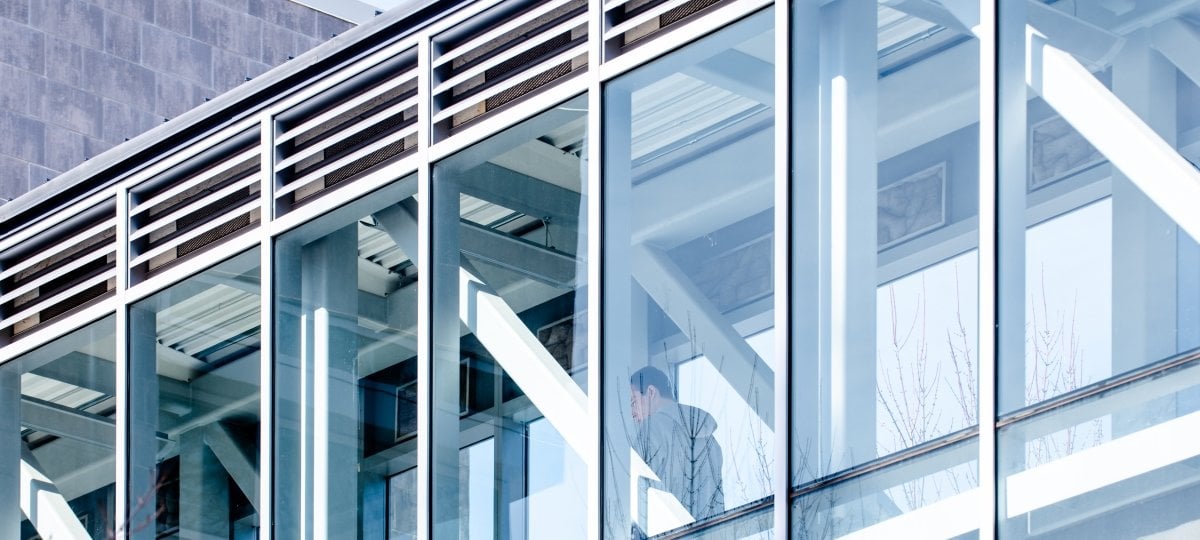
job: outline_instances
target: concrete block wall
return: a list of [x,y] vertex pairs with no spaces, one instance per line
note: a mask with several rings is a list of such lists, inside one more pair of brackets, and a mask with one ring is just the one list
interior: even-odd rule
[[0,0],[0,205],[90,158],[272,68],[349,28],[352,24],[287,0]]

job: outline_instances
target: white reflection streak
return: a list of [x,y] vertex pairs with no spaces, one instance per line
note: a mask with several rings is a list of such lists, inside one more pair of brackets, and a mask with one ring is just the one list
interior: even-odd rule
[[830,253],[830,353],[831,413],[834,429],[832,435],[832,455],[834,460],[842,459],[842,452],[848,448],[847,431],[844,427],[847,419],[845,385],[847,379],[846,366],[846,344],[847,314],[848,226],[848,192],[847,89],[845,76],[839,75],[832,79],[830,86],[830,173],[829,188],[830,198],[829,223]]
[[1044,36],[1032,26],[1026,26],[1027,43],[1026,81],[1052,107],[1193,239],[1200,242],[1200,212],[1194,211],[1200,204],[1200,173],[1071,55],[1046,43]]
[[875,538],[949,538],[959,536],[978,529],[978,509],[982,492],[980,488],[974,488],[960,494],[954,495],[879,523],[840,537],[841,540]]
[[327,309],[319,308],[314,311],[313,332],[313,433],[315,438],[313,448],[313,538],[329,538],[328,523],[328,476],[329,412],[329,315]]
[[300,402],[300,434],[299,438],[300,444],[299,470],[300,476],[300,512],[295,517],[299,522],[300,539],[308,539],[307,530],[307,519],[305,519],[309,490],[308,461],[309,448],[311,444],[308,429],[309,409],[304,402],[304,397],[307,391],[308,383],[307,363],[310,355],[308,347],[309,335],[308,318],[307,314],[301,314],[300,321],[301,337],[299,375],[300,373],[299,393],[301,397]]
[[1200,455],[1200,446],[1195,443],[1195,434],[1200,432],[1200,412],[1194,412],[1111,441],[1103,445],[1086,449],[1049,463],[1009,476],[1006,480],[1006,498],[1007,516],[1012,518],[1155,470]]

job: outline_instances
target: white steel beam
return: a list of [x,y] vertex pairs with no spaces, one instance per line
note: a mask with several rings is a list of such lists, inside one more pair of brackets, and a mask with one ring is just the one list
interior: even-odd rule
[[1200,240],[1200,214],[1194,210],[1200,202],[1200,173],[1169,144],[1098,80],[1071,54],[1049,44],[1039,31],[1031,25],[1027,32],[1027,63],[1026,82],[1069,123],[1193,239]]
[[91,537],[65,499],[55,486],[53,481],[46,475],[37,460],[27,446],[22,446],[20,466],[20,509],[42,538],[86,539]]
[[700,353],[706,356],[752,410],[756,412],[766,425],[772,426],[774,418],[774,371],[756,353],[689,277],[662,251],[643,244],[632,248],[632,269],[634,278],[668,316],[690,339]]
[[1153,28],[1152,45],[1196,85],[1200,85],[1200,57],[1196,56],[1196,51],[1200,50],[1200,31],[1190,24],[1178,19],[1171,19],[1161,23]]
[[204,441],[208,447],[255,509],[259,511],[259,474],[258,469],[250,457],[241,450],[244,446],[236,440],[225,425],[220,422],[214,422],[204,428]]

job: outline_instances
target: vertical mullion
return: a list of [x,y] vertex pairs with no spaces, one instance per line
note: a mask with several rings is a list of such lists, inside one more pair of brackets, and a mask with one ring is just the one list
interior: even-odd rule
[[260,305],[260,375],[259,388],[260,410],[260,439],[258,504],[259,514],[259,539],[269,540],[273,539],[273,484],[274,398],[274,339],[273,286],[274,278],[272,238],[269,233],[274,216],[275,168],[276,153],[275,148],[276,124],[269,112],[262,117],[260,129],[261,145],[260,184]]
[[418,212],[417,347],[417,499],[417,538],[432,538],[432,435],[432,361],[431,292],[432,244],[430,221],[432,210],[432,177],[428,151],[431,141],[431,44],[429,35],[422,35],[417,44],[417,106],[418,184],[417,188]]
[[996,328],[996,276],[997,268],[996,245],[997,222],[996,203],[996,178],[997,128],[996,103],[998,64],[996,40],[996,0],[980,0],[979,10],[980,18],[976,33],[979,44],[979,161],[978,294],[979,384],[978,388],[979,452],[978,462],[981,494],[980,540],[995,538],[997,517],[996,508],[997,486],[995,417],[996,419]]
[[588,37],[588,106],[586,158],[587,162],[585,185],[587,221],[587,319],[588,405],[589,431],[592,435],[591,455],[583,456],[587,464],[587,537],[591,540],[600,540],[603,536],[603,490],[602,347],[603,319],[601,315],[602,305],[602,203],[603,189],[601,160],[602,156],[603,91],[599,68],[604,58],[604,7],[602,1],[589,2]]
[[789,538],[791,469],[790,448],[791,401],[789,391],[791,350],[790,327],[791,237],[790,134],[790,45],[791,31],[790,2],[776,2],[774,9],[775,30],[774,71],[774,184],[776,205],[774,212],[774,335],[776,356],[774,386],[774,432],[775,440],[774,495],[774,533],[776,538]]
[[115,400],[116,404],[114,441],[115,445],[114,461],[116,466],[114,490],[115,500],[113,517],[115,530],[128,520],[129,484],[129,471],[128,467],[130,418],[129,413],[128,377],[129,371],[128,307],[125,294],[129,284],[129,222],[128,187],[120,184],[116,190],[115,200],[116,214],[115,232],[116,252],[115,296],[117,301],[115,312]]

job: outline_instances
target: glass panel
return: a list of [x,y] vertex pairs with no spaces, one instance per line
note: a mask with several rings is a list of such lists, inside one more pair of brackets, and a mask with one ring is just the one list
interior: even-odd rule
[[6,439],[0,457],[0,477],[13,480],[14,485],[5,488],[13,496],[3,504],[14,505],[5,514],[20,518],[0,523],[0,536],[12,538],[110,538],[114,527],[115,491],[115,369],[114,318],[110,316],[55,340],[0,367],[0,411],[4,411],[0,432]]
[[1194,538],[1200,524],[1200,509],[1193,503],[1200,492],[1200,447],[1194,439],[1200,424],[1200,365],[1194,352],[1167,361],[1177,365],[1134,383],[1092,393],[1089,397],[1025,417],[1000,431],[1000,515],[1002,536],[1010,538]]
[[1025,156],[1025,167],[1001,179],[1001,243],[1011,249],[1002,252],[999,305],[1015,319],[1001,321],[998,387],[1002,430],[999,435],[1001,531],[1010,537],[1194,537],[1200,513],[1182,502],[1197,492],[1193,418],[1200,409],[1194,362],[1200,342],[1200,223],[1196,142],[1200,140],[1200,90],[1194,59],[1198,43],[1194,22],[1200,1],[1188,0],[1161,11],[1142,1],[1115,10],[1082,1],[1077,8],[1058,3],[1001,4],[1000,16],[1014,53],[1000,83],[1021,99],[1001,99],[1002,132],[1018,134],[1001,146]]
[[[1002,414],[1043,402],[1200,345],[1200,312],[1195,307],[1200,295],[1200,224],[1193,224],[1198,197],[1188,187],[1200,181],[1200,174],[1193,165],[1200,124],[1194,112],[1200,101],[1196,82],[1188,78],[1196,41],[1189,12],[1200,8],[1200,2],[1188,1],[1168,13],[1153,15],[1157,30],[1143,30],[1139,22],[1151,17],[1150,6],[1134,5],[1117,13],[1090,5],[1075,9],[1058,6],[1005,7],[1004,16],[1011,26],[1038,34],[1027,43],[1031,65],[1011,70],[1031,91],[1032,99],[1011,102],[1017,113],[1001,113],[1011,131],[1025,134],[1027,162],[1023,174],[1003,178],[1011,197],[1005,204],[1024,211],[1023,220],[1011,219],[1002,227],[1010,245],[1024,247],[1024,279],[1009,280],[1000,302],[1023,308],[1024,321],[1012,321],[1011,329],[1024,327],[1024,335],[1002,336],[1002,344],[1025,340],[1023,360],[1012,353],[1001,358],[1000,399]],[[1021,271],[1018,257],[1007,260],[1009,273]],[[1150,408],[1173,408],[1171,397]],[[1096,442],[1114,436],[1106,429]]]
[[586,458],[590,456],[586,394],[586,244],[585,146],[587,98],[582,95],[458,153],[434,166],[434,267],[433,324],[435,351],[433,382],[433,517],[435,538],[581,538],[586,536]]
[[979,45],[968,29],[978,24],[964,2],[930,3],[840,0],[832,2],[800,2],[792,4],[792,220],[792,437],[793,535],[797,537],[943,537],[975,534],[980,493],[977,461],[978,355]]
[[774,38],[772,14],[768,9],[611,82],[605,89],[605,368],[605,418],[604,526],[606,538],[653,535],[684,527],[689,534],[718,534],[712,526],[725,519],[741,524],[723,529],[724,537],[753,537],[764,520],[749,518],[772,493],[774,428],[774,289],[773,274]]
[[415,176],[409,176],[281,236],[276,243],[275,292],[276,326],[275,386],[276,390],[275,535],[279,538],[414,538],[416,517],[417,269],[415,264],[418,238]]
[[129,432],[129,526],[135,537],[180,538],[210,537],[241,538],[257,534],[260,367],[260,283],[258,250],[251,250],[212,267],[130,307]]

